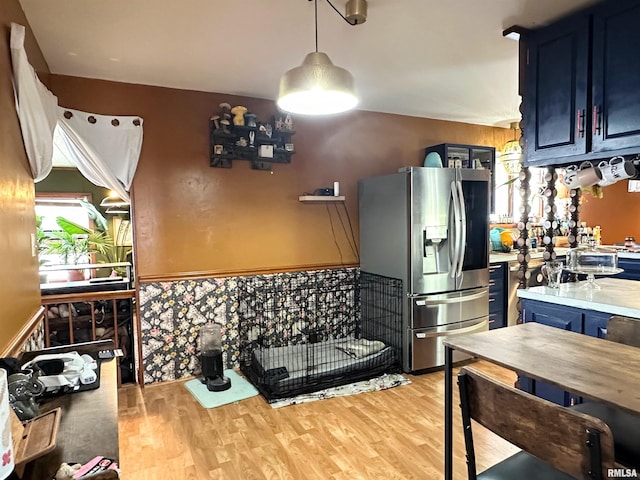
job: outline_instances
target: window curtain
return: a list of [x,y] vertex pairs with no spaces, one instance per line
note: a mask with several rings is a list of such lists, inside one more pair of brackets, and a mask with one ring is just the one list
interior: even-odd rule
[[130,201],[128,192],[131,186],[137,165],[142,145],[142,118],[130,116],[106,116],[63,108],[59,108],[58,125],[54,134],[54,155],[61,155],[74,163],[82,174],[94,184],[112,189],[125,201]]
[[138,162],[143,139],[141,118],[130,116],[106,116],[58,107],[57,99],[39,80],[34,70],[29,63],[24,48],[24,38],[25,30],[23,26],[11,23],[11,46],[16,104],[26,150],[35,182],[45,178],[51,170],[53,157],[59,155],[73,162],[82,174],[93,183],[114,190],[124,201],[130,201],[129,192]]
[[11,29],[10,46],[14,79],[14,91],[16,99],[16,105],[25,148],[35,182],[39,182],[48,176],[52,168],[53,135],[57,122],[58,113],[57,108],[57,98],[41,83],[29,62],[24,48],[25,28],[12,22]]

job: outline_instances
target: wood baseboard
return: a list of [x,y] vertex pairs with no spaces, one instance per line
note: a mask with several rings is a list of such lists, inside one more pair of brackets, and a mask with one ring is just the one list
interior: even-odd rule
[[300,265],[285,267],[268,267],[249,270],[222,270],[195,272],[184,272],[172,274],[156,275],[139,275],[136,282],[143,283],[166,282],[209,278],[232,277],[291,272],[321,270],[327,269],[350,268],[359,267],[359,263],[351,264],[322,264]]

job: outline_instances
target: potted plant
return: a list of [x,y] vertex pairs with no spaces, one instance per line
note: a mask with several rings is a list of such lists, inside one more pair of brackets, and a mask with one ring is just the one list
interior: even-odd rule
[[[56,254],[61,256],[65,265],[79,265],[82,261],[87,262],[89,253],[95,252],[105,254],[109,240],[108,236],[101,232],[97,232],[79,225],[62,217],[56,217],[56,222],[62,230],[49,233],[47,245],[45,250],[47,254]],[[76,281],[84,279],[84,273],[80,270],[69,270],[69,281]]]
[[[98,209],[90,202],[82,201],[81,203],[85,208],[90,217],[96,225],[98,231],[101,232],[105,240],[104,250],[100,252],[102,258],[98,259],[98,263],[120,263],[128,261],[128,257],[132,250],[129,246],[122,245],[114,239],[123,239],[130,233],[131,223],[123,221],[119,223],[118,230],[113,232],[113,239],[108,233],[108,223],[106,219]],[[112,269],[111,276],[124,276],[126,273],[126,267],[116,267]]]

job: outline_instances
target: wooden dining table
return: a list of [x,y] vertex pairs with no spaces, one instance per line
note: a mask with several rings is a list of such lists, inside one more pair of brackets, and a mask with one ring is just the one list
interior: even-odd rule
[[444,338],[445,357],[445,480],[451,480],[453,475],[453,377],[453,350],[467,353],[477,358],[491,362],[536,380],[543,381],[586,398],[616,407],[630,413],[640,414],[640,348],[633,347],[532,322],[505,328],[461,336]]

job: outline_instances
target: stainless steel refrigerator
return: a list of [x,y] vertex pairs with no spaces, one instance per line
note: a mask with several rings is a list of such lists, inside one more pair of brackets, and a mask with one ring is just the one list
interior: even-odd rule
[[[407,373],[442,366],[444,361],[443,337],[488,330],[489,240],[490,171],[486,170],[413,167],[405,167],[395,174],[359,180],[359,215],[361,271],[402,279],[405,296],[403,300],[403,368]],[[464,359],[463,354],[458,354],[453,361]]]

